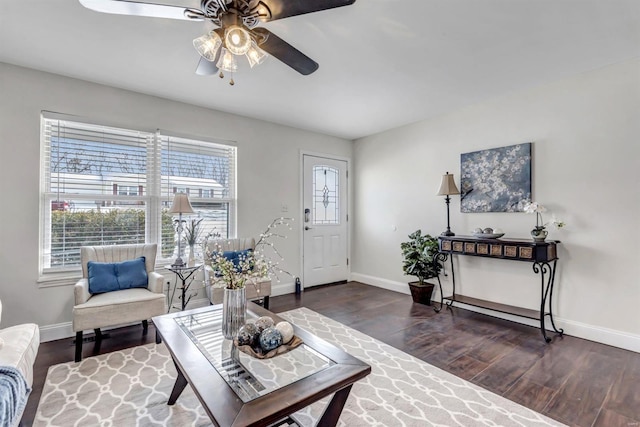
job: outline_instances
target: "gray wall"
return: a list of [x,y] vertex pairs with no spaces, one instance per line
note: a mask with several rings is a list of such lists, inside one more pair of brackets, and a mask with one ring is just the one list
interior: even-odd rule
[[[72,280],[60,286],[46,287],[38,282],[40,146],[40,112],[45,110],[91,118],[114,125],[146,130],[161,129],[180,134],[236,141],[238,150],[238,236],[258,236],[276,216],[293,216],[299,223],[300,191],[300,151],[311,151],[351,158],[353,142],[341,139],[207,109],[78,80],[0,63],[0,142],[2,149],[0,160],[0,184],[5,202],[0,210],[0,222],[4,227],[0,244],[0,298],[3,304],[3,326],[33,321],[45,329],[45,337],[48,329],[69,329],[73,299]],[[295,275],[300,275],[300,227],[295,227],[279,247],[285,259],[287,269]],[[280,212],[283,204],[289,207],[287,215]]]
[[[441,176],[447,171],[455,174],[456,182],[460,184],[460,153],[533,141],[533,199],[553,211],[543,216],[546,221],[553,212],[569,224],[562,230],[551,230],[549,238],[561,240],[555,310],[561,325],[567,333],[640,351],[640,258],[638,250],[640,233],[640,59],[579,75],[529,90],[518,92],[449,114],[358,140],[354,146],[355,212],[352,278],[407,293],[408,277],[403,276],[399,246],[417,228],[436,236],[446,228],[446,209],[443,197],[436,196]],[[458,293],[534,309],[539,302],[539,279],[528,264],[471,257],[459,257],[456,261]],[[536,216],[523,213],[460,213],[460,197],[453,196],[451,206],[451,224],[454,232],[467,235],[476,227],[502,228],[507,237],[528,238]],[[447,279],[444,294],[451,294],[451,284]]]

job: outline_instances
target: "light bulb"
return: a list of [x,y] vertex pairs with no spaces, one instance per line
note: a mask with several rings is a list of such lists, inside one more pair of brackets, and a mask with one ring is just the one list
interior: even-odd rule
[[202,57],[211,62],[215,60],[217,52],[222,43],[222,41],[220,37],[214,30],[209,33],[204,35],[193,40],[194,47]]
[[237,25],[233,25],[228,27],[225,34],[225,39],[226,47],[229,51],[235,55],[244,55],[250,49],[252,40],[249,34],[245,29]]

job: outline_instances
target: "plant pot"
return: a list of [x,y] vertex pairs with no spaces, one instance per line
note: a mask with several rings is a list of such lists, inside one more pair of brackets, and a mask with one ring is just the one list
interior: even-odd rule
[[548,231],[542,226],[537,226],[531,231],[531,235],[534,241],[539,242],[544,242],[548,234]]
[[409,282],[410,291],[414,302],[426,305],[431,305],[431,299],[433,291],[435,285],[427,282],[421,285],[419,281],[415,282]]

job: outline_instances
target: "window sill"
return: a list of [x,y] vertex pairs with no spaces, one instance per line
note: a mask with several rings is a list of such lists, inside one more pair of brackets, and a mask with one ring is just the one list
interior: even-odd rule
[[51,273],[39,276],[37,282],[40,288],[53,287],[74,285],[82,276],[81,271],[76,271],[72,272],[56,273]]

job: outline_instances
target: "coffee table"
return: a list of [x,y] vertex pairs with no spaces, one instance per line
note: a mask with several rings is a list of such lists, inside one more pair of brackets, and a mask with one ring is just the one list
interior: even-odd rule
[[[186,386],[190,385],[213,423],[218,426],[269,426],[284,419],[296,421],[289,416],[324,397],[334,394],[317,425],[335,427],[353,384],[371,373],[370,366],[314,335],[294,325],[294,333],[305,343],[288,352],[269,359],[258,359],[241,352],[233,345],[232,341],[224,339],[221,329],[222,305],[215,305],[206,307],[154,317],[153,321],[172,357],[177,369],[178,375],[168,405],[174,404]],[[253,303],[248,303],[247,318],[255,318],[266,315],[272,317],[276,323],[284,319]]]

